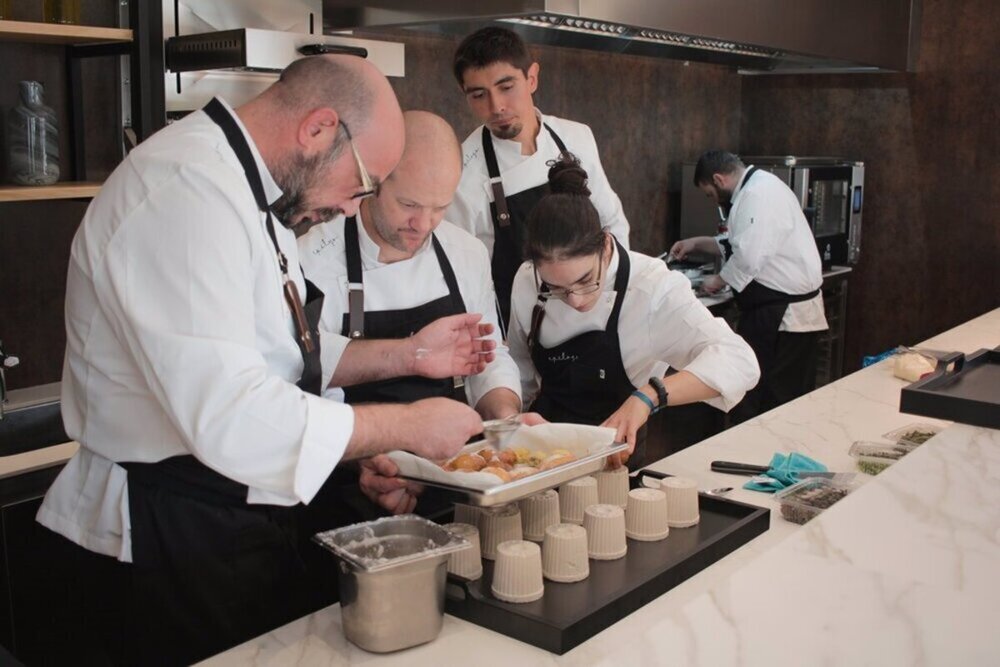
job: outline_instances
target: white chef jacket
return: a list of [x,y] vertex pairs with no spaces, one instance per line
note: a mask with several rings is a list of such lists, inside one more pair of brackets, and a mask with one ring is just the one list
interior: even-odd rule
[[[351,407],[305,393],[296,386],[303,366],[275,252],[243,170],[219,127],[200,110],[160,131],[131,152],[92,201],[72,244],[66,299],[67,346],[62,385],[62,411],[67,433],[81,445],[49,490],[37,515],[39,522],[88,549],[131,563],[127,475],[117,461],[155,462],[175,455],[192,454],[211,469],[250,487],[247,502],[286,505],[310,501],[342,457],[354,427]],[[275,220],[275,232],[300,292],[305,295],[294,234]],[[233,113],[249,143],[270,203],[282,194],[245,129]]]
[[[494,324],[494,332],[490,337],[497,342],[496,356],[483,373],[466,378],[465,385],[469,403],[474,407],[487,392],[504,386],[520,397],[520,382],[517,368],[500,338],[489,260],[484,245],[470,234],[443,220],[434,233],[450,262],[467,312],[483,314],[483,322]],[[305,274],[325,295],[321,322],[324,388],[328,384],[350,339],[342,335],[344,313],[349,313],[345,231],[343,216],[313,227],[298,240],[300,259]],[[412,258],[389,263],[378,261],[379,247],[366,232],[359,211],[357,228],[363,274],[365,307],[367,311],[397,310],[414,308],[447,295],[449,291],[429,237]],[[343,400],[343,390],[336,388],[325,390],[324,396]]]
[[[728,237],[733,252],[720,271],[720,276],[735,290],[740,291],[753,280],[769,288],[791,295],[808,293],[822,286],[822,266],[816,242],[794,193],[778,177],[764,170],[757,170],[750,179],[744,179],[733,193],[732,206],[727,222],[729,234],[718,236],[719,241]],[[778,330],[792,332],[822,331],[828,329],[821,293],[811,300],[789,304]]]
[[[599,214],[602,226],[613,234],[625,248],[629,248],[629,224],[624,214],[620,199],[612,189],[602,166],[593,133],[587,125],[543,114],[536,109],[539,122],[549,124],[566,146],[567,150],[577,156],[588,175],[588,187],[591,192],[591,200]],[[445,218],[474,235],[483,242],[492,257],[494,238],[494,228],[490,208],[493,196],[482,144],[482,125],[462,143],[463,171],[455,197]],[[540,125],[534,155],[526,156],[521,154],[521,144],[514,140],[492,139],[505,194],[510,196],[548,182],[548,161],[558,158],[560,151],[548,130]]]
[[[664,262],[636,252],[629,252],[630,268],[629,282],[619,317],[618,333],[624,369],[633,385],[641,388],[652,376],[663,377],[669,367],[690,372],[722,395],[705,401],[726,412],[742,400],[745,393],[756,385],[760,373],[756,357],[749,345],[720,318],[715,318],[696,298],[687,279],[679,273],[668,269]],[[549,349],[586,332],[605,329],[617,295],[614,287],[619,264],[618,251],[615,247],[597,304],[588,312],[578,312],[560,299],[548,299],[538,342]],[[533,364],[527,342],[533,308],[538,300],[533,266],[525,261],[515,276],[512,293],[511,323],[507,342],[520,371],[525,405],[530,405],[540,389],[540,377]]]

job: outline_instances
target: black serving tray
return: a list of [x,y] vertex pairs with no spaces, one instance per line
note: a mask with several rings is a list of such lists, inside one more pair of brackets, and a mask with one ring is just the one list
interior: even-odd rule
[[[598,633],[768,530],[771,510],[700,493],[700,523],[690,528],[671,528],[668,537],[658,542],[645,542],[629,539],[627,556],[613,561],[590,561],[590,577],[578,583],[559,583],[546,580],[542,599],[530,603],[512,604],[497,600],[490,591],[494,563],[485,559],[483,576],[474,582],[449,577],[446,598],[446,611],[452,615],[557,654],[562,654]],[[638,486],[642,476],[664,478],[662,473],[643,470],[631,479],[632,487]]]
[[1000,429],[1000,347],[992,350],[983,349],[969,355],[954,353],[940,360],[937,372],[902,389],[900,403],[901,412],[943,419],[978,426]]

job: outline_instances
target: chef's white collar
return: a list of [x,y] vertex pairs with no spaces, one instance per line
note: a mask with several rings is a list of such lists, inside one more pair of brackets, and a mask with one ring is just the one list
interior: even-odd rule
[[746,166],[744,171],[736,188],[733,193],[730,201],[735,205],[736,200],[743,191],[750,176],[750,172],[755,166],[751,164]]
[[273,203],[282,196],[283,192],[277,184],[263,159],[252,137],[239,117],[228,103],[220,97],[214,98],[219,101],[227,112],[233,118],[246,140],[260,175],[266,201],[269,205]]
[[[537,132],[535,139],[536,149],[536,153],[548,149],[548,145],[552,140],[551,135],[545,130],[543,125],[545,121],[542,112],[535,106],[534,111],[538,123]],[[521,153],[521,143],[516,139],[502,139],[497,137],[491,133],[491,137],[494,144],[495,150],[504,150]]]
[[617,244],[612,237],[611,250],[612,256],[610,260],[602,288],[602,291],[607,292],[614,291],[618,268],[620,259]]

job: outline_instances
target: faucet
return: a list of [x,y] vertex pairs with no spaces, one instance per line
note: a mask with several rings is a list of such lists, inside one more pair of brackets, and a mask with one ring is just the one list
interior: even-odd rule
[[13,368],[19,364],[19,359],[15,356],[9,356],[4,353],[3,348],[2,341],[0,341],[0,420],[3,420],[4,409],[4,405],[7,401],[7,389],[5,375],[5,368]]

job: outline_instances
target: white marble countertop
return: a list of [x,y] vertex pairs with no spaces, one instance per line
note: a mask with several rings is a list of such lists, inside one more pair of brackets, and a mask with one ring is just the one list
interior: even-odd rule
[[[775,451],[807,453],[837,471],[855,470],[847,450],[854,440],[879,438],[885,432],[915,422],[936,421],[898,413],[899,390],[906,383],[892,376],[888,362],[881,362],[654,464],[651,468],[694,478],[702,490],[725,486],[738,487],[729,497],[773,508],[770,531],[560,657],[446,614],[442,635],[429,644],[388,655],[369,654],[345,641],[337,604],[212,658],[205,665],[444,665],[463,659],[482,665],[705,664],[791,665],[812,664],[996,664],[1000,656],[1000,635],[994,628],[1000,604],[1000,431],[953,425],[875,478],[859,474],[863,486],[803,528],[784,521],[770,497],[739,488],[747,478],[710,472],[709,462],[716,459],[766,463]],[[968,352],[1000,345],[1000,313],[998,309],[921,343],[928,348]]]

